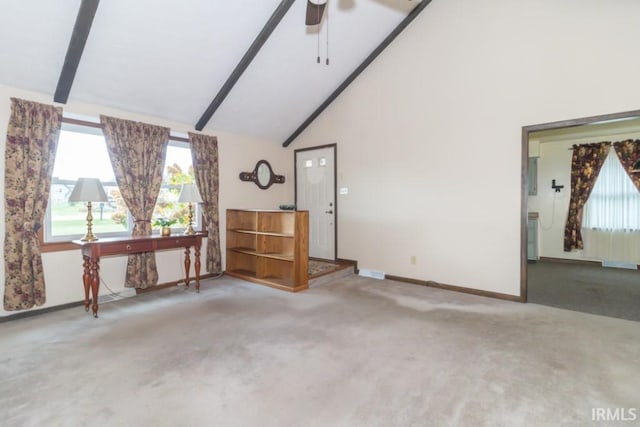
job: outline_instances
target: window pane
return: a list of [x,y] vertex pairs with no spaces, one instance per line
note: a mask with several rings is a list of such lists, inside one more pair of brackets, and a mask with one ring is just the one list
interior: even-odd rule
[[104,182],[115,182],[115,178],[108,154],[104,137],[100,134],[93,134],[69,131],[61,129],[53,172],[53,176],[61,179],[76,180],[80,177],[91,177],[98,178]]
[[[153,215],[154,220],[158,218],[165,218],[177,221],[172,228],[185,228],[187,223],[188,203],[177,203],[182,183],[192,183],[195,181],[192,163],[191,152],[187,144],[183,144],[175,142],[171,142],[167,149],[166,159],[162,185]],[[199,206],[194,205],[193,224],[197,229],[199,226]]]
[[109,198],[107,203],[94,203],[92,207],[93,219],[93,232],[97,235],[104,235],[110,233],[126,233],[128,229],[128,219],[127,212],[117,187],[103,136],[98,134],[71,131],[61,130],[54,166],[48,215],[45,227],[45,240],[50,241],[76,239],[81,237],[87,232],[87,210],[86,203],[67,201],[79,177],[92,177],[100,179]]
[[624,169],[615,151],[611,149],[602,167],[592,191],[584,207],[583,228],[587,228],[610,231],[640,231],[640,194]]

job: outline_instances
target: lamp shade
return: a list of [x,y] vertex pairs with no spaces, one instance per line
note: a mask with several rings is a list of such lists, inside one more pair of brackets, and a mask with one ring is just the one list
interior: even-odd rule
[[203,201],[197,187],[194,183],[190,183],[186,184],[183,184],[178,199],[178,203],[202,203]]
[[79,178],[69,198],[69,201],[94,202],[107,202],[108,199],[100,180],[96,178]]

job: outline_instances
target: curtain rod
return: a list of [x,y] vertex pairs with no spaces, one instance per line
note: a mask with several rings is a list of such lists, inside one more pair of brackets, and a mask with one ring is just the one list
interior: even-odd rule
[[[95,128],[102,129],[104,128],[102,124],[94,122],[83,120],[63,117],[61,122],[65,123],[83,126]],[[189,142],[189,139],[184,137],[174,136],[170,135],[169,139],[173,141],[184,142]]]

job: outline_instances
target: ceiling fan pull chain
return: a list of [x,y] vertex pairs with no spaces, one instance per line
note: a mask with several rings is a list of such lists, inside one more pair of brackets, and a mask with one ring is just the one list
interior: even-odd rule
[[327,27],[326,38],[326,64],[328,67],[329,63],[329,0],[327,0],[327,4],[326,9],[327,7],[326,18]]
[[317,10],[317,17],[318,15],[317,23],[318,21],[317,28],[317,62],[319,65],[321,60],[320,55],[320,34],[321,28],[320,13],[320,9],[319,7],[315,10]]

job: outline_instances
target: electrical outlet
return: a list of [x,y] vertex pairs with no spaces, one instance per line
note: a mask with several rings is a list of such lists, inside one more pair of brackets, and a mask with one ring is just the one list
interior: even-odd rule
[[410,263],[413,265],[417,264],[416,263],[416,256],[411,256],[410,259]]

